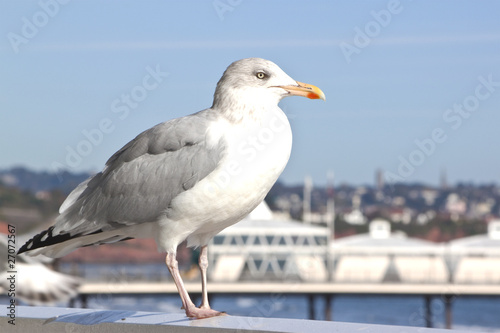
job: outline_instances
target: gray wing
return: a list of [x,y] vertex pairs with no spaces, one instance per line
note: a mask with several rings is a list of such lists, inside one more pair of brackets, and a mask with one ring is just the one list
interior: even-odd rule
[[68,233],[72,236],[81,235],[110,230],[133,224],[155,221],[166,211],[172,199],[182,192],[188,190],[214,170],[219,162],[225,148],[222,142],[214,147],[208,147],[206,143],[207,127],[214,116],[208,112],[203,111],[196,114],[162,123],[142,133],[114,154],[107,162],[104,170],[81,184],[72,192],[61,207],[61,214],[54,225],[53,235]]

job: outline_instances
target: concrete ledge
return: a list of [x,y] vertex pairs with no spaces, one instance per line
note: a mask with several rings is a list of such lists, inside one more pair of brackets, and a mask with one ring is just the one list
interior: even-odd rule
[[165,333],[204,332],[236,332],[240,333],[277,332],[350,332],[358,331],[384,333],[449,333],[449,330],[412,327],[377,325],[292,319],[227,316],[198,320],[187,319],[183,314],[175,314],[144,312],[80,309],[66,308],[17,306],[16,311],[15,327],[9,323],[4,310],[0,318],[0,332],[24,332],[55,333],[60,332],[71,333],[102,332],[106,333],[157,332]]

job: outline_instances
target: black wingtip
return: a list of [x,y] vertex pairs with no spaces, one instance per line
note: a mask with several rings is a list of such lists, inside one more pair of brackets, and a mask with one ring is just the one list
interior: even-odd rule
[[[54,235],[53,232],[54,227],[53,226],[49,228],[36,235],[22,246],[16,254],[19,254],[40,248],[49,246],[61,243],[84,235],[80,234],[71,235],[68,233]],[[79,246],[85,246],[105,244],[105,243],[123,241],[133,239],[133,237],[127,237],[125,236],[122,238],[114,236],[108,239],[102,239],[102,240]],[[103,229],[98,230],[86,235],[90,235],[97,234],[103,232]]]
[[48,246],[60,243],[68,240],[74,237],[68,234],[53,235],[53,231],[54,227],[50,227],[49,229],[45,230],[40,233],[36,235],[22,246],[19,250],[17,254],[19,254],[39,248]]

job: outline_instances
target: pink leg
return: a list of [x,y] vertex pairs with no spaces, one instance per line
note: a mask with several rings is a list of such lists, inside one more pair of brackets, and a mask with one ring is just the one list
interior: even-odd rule
[[208,298],[207,283],[207,276],[206,274],[208,266],[208,254],[207,247],[206,245],[201,247],[200,255],[199,260],[199,265],[201,273],[202,293],[202,300],[200,308],[205,309],[210,309]]
[[223,313],[210,309],[202,308],[198,308],[193,304],[185,287],[179,272],[178,267],[178,263],[176,259],[176,253],[167,253],[166,260],[166,264],[173,278],[177,288],[182,301],[183,307],[185,310],[187,317],[195,319],[207,318],[217,316],[223,314]]

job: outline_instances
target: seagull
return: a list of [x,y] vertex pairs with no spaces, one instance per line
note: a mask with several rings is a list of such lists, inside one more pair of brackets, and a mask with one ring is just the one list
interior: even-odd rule
[[[4,258],[0,259],[0,293],[11,294],[10,279],[14,270],[18,286],[17,290],[14,291],[16,298],[30,305],[53,305],[59,302],[66,302],[77,295],[81,281],[75,277],[57,272],[47,267],[45,264],[51,262],[51,258],[40,256],[32,258],[24,254],[16,256],[14,264],[16,268],[9,267],[9,262],[6,254]],[[0,253],[8,253],[8,242],[7,235],[0,234]],[[16,237],[18,241],[22,239],[22,235]]]
[[[277,104],[286,96],[301,96],[313,99],[326,99],[319,87],[295,81],[273,62],[259,58],[247,58],[231,63],[217,84],[211,107],[193,114],[161,123],[143,132],[110,157],[103,170],[77,186],[64,201],[54,225],[30,239],[18,252],[33,255],[41,254],[52,257],[61,257],[78,248],[89,245],[109,243],[135,238],[154,238],[159,252],[166,252],[166,264],[176,285],[187,317],[195,319],[213,317],[225,313],[211,309],[208,302],[206,273],[208,265],[207,245],[214,236],[227,227],[240,221],[260,203],[276,181],[288,162],[292,145],[292,133],[287,117]],[[189,247],[200,247],[199,267],[201,272],[202,298],[200,307],[196,307],[190,298],[179,273],[176,251],[178,245],[185,240]]]

